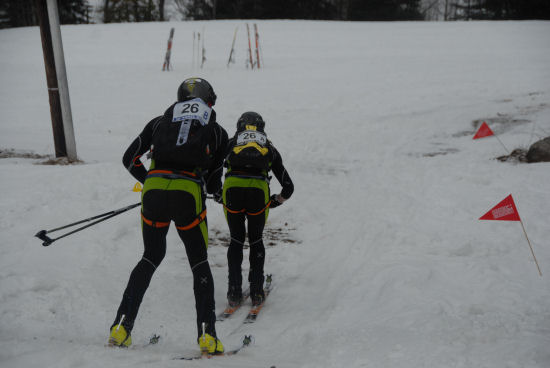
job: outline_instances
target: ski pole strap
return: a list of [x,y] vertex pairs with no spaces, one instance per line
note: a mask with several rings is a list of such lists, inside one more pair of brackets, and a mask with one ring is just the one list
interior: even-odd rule
[[[137,155],[133,160],[133,166],[136,167],[143,166],[143,163],[140,161],[141,155]],[[137,161],[138,163],[135,162]]]
[[159,228],[161,228],[166,227],[170,225],[170,222],[162,222],[154,221],[147,219],[141,212],[141,217],[143,221],[143,222],[152,227]]
[[266,209],[269,208],[270,204],[271,204],[271,200],[268,202],[264,208],[257,212],[247,212],[244,208],[240,210],[233,210],[227,207],[225,204],[223,205],[225,209],[226,210],[230,213],[236,214],[241,213],[245,213],[252,216],[259,215],[265,212]]
[[179,170],[166,170],[156,169],[148,172],[147,177],[160,177],[168,179],[185,179],[193,181],[197,183],[201,184],[201,179],[194,173],[189,171]]
[[184,226],[176,226],[177,229],[180,230],[186,231],[191,229],[199,225],[199,224],[205,220],[207,212],[207,211],[205,208],[197,217],[196,219],[189,224]]

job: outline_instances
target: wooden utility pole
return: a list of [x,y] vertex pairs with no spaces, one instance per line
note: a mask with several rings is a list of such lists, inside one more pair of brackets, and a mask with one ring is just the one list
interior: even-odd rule
[[66,157],[71,161],[77,161],[76,146],[72,122],[72,118],[67,81],[57,6],[57,0],[35,0],[40,29],[42,44],[48,91],[56,157]]

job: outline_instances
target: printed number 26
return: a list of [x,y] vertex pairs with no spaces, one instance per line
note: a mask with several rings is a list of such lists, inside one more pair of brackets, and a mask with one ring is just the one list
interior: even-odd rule
[[191,112],[192,113],[196,113],[199,111],[199,107],[197,103],[192,103],[194,104],[184,104],[183,107],[182,113],[187,113]]

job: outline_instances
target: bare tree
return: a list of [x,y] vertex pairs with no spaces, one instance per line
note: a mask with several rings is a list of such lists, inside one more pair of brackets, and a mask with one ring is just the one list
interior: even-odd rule
[[473,4],[477,1],[467,0],[423,0],[422,5],[421,12],[425,15],[425,19],[430,20],[438,20],[442,18],[445,21],[463,19],[470,19],[474,16],[472,14]]
[[439,19],[442,14],[440,7],[441,1],[442,0],[424,0],[421,5],[420,11],[423,15],[425,20],[439,20]]
[[185,19],[203,20],[210,19],[214,19],[216,11],[216,5],[217,5],[215,0],[174,0],[174,2],[178,11],[183,17]]
[[336,19],[343,20],[347,20],[349,16],[350,0],[332,0],[331,2],[334,6],[336,10]]
[[104,0],[102,9],[104,17],[104,23],[117,22],[131,22],[154,21],[159,19],[159,14],[157,10],[157,6],[155,0]]

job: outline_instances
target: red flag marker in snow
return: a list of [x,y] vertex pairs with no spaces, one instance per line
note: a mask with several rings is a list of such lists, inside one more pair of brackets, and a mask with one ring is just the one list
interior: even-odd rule
[[477,139],[492,136],[494,136],[499,142],[503,147],[508,154],[510,152],[498,137],[490,128],[486,122],[484,121],[481,125],[476,133],[473,138],[474,140]]
[[530,249],[536,265],[540,276],[542,275],[539,265],[528,237],[522,221],[520,217],[511,194],[503,200],[486,213],[486,214],[479,218],[479,220],[486,220],[509,221],[520,221],[522,228]]
[[480,220],[489,220],[512,221],[521,221],[520,217],[512,197],[512,195],[510,195],[507,197],[480,218]]
[[474,136],[473,139],[477,139],[494,135],[493,131],[490,128],[485,121],[484,121]]

